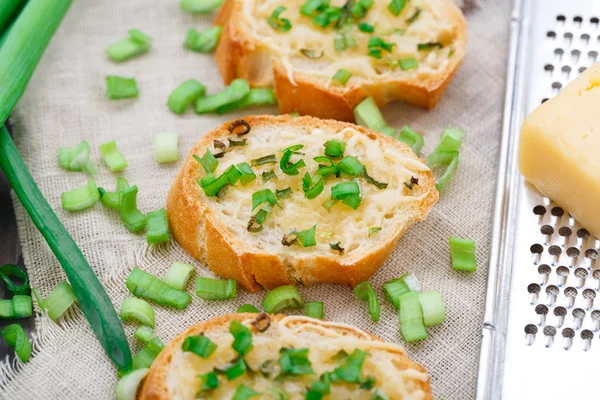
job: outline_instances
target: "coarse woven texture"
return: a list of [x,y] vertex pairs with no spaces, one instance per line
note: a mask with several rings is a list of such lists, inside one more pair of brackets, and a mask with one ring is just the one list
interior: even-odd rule
[[[196,116],[191,110],[183,116],[174,115],[164,106],[169,93],[181,82],[194,77],[206,84],[210,93],[222,89],[222,82],[212,57],[187,51],[181,46],[188,27],[204,28],[211,23],[212,16],[196,17],[182,13],[177,0],[115,2],[107,0],[75,2],[51,43],[26,92],[12,116],[16,143],[44,195],[83,251],[117,307],[128,294],[124,279],[135,265],[162,278],[173,260],[197,265],[197,275],[211,276],[207,268],[193,261],[177,244],[148,249],[143,235],[130,234],[115,212],[98,204],[93,209],[71,214],[60,208],[60,193],[86,184],[86,175],[60,170],[57,159],[58,149],[88,139],[99,167],[98,185],[114,191],[116,179],[101,162],[97,146],[114,138],[130,165],[120,174],[139,187],[139,208],[145,212],[164,207],[168,189],[181,164],[157,165],[152,152],[152,135],[163,130],[179,132],[181,161],[203,133],[245,112],[221,116]],[[413,270],[425,289],[439,289],[447,304],[447,322],[429,330],[429,340],[406,346],[410,356],[430,371],[435,398],[469,399],[474,397],[491,229],[491,223],[503,105],[510,2],[488,0],[467,14],[470,36],[466,58],[440,104],[432,112],[401,104],[389,105],[383,112],[390,125],[400,128],[403,124],[425,133],[424,155],[433,150],[444,127],[451,125],[466,130],[458,171],[427,219],[407,231],[390,258],[372,280],[383,306],[380,323],[371,323],[365,303],[359,301],[349,288],[323,285],[299,290],[306,301],[325,301],[325,318],[357,325],[388,341],[401,342],[395,310],[384,300],[381,288],[383,281]],[[112,399],[117,378],[115,369],[96,340],[82,313],[76,308],[58,325],[37,313],[33,356],[28,364],[0,362],[0,398],[5,399]],[[20,238],[32,285],[45,297],[66,275],[19,203],[15,200]],[[259,305],[265,292],[253,294],[241,293],[233,302],[204,301],[196,297],[184,312],[156,306],[157,334],[165,343],[193,323],[233,311],[244,302]],[[103,52],[109,44],[127,36],[127,30],[135,26],[155,38],[150,53],[121,64],[111,63]],[[450,235],[476,239],[479,270],[474,274],[454,272],[451,268],[447,240]],[[110,101],[104,97],[104,77],[108,75],[134,76],[141,90],[138,99]],[[134,354],[141,346],[133,339],[134,324],[125,325]],[[250,110],[254,113],[277,113],[275,108]],[[193,294],[193,283],[187,291]]]

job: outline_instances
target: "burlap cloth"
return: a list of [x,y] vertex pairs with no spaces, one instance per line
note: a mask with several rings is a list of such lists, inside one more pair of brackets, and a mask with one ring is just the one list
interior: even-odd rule
[[[181,12],[177,0],[133,1],[75,1],[51,44],[12,117],[16,143],[44,195],[81,248],[117,307],[128,294],[124,280],[134,265],[161,277],[174,260],[195,264],[199,274],[210,276],[208,269],[193,260],[175,244],[157,249],[147,248],[144,236],[127,232],[116,213],[98,204],[93,209],[73,214],[61,210],[61,193],[84,185],[87,178],[83,173],[66,172],[58,167],[57,149],[88,139],[98,161],[98,145],[114,138],[130,164],[122,175],[139,187],[139,208],[145,212],[165,206],[167,190],[180,166],[156,164],[152,150],[152,134],[162,131],[177,131],[180,135],[180,153],[183,157],[200,136],[228,119],[244,114],[197,116],[191,110],[183,116],[174,115],[164,106],[169,93],[181,82],[192,77],[204,82],[212,93],[224,87],[212,57],[187,51],[181,46],[188,27],[208,27],[212,17],[194,17]],[[469,42],[467,57],[437,108],[429,112],[399,103],[385,108],[384,115],[393,127],[406,125],[425,133],[425,155],[434,148],[444,127],[451,125],[466,130],[458,171],[427,219],[407,232],[393,254],[372,280],[382,303],[381,322],[372,324],[366,308],[347,287],[323,285],[299,289],[305,300],[325,301],[325,318],[357,325],[391,342],[401,342],[395,310],[384,300],[381,288],[383,281],[413,270],[425,289],[440,290],[447,304],[447,322],[429,330],[430,339],[406,346],[409,354],[430,372],[436,399],[469,399],[474,397],[485,289],[505,77],[510,2],[486,0],[468,14]],[[33,356],[28,364],[0,362],[0,397],[7,399],[113,399],[117,377],[115,369],[100,347],[80,310],[76,308],[57,325],[37,312]],[[32,285],[45,297],[66,275],[18,201],[15,199],[19,234]],[[191,324],[223,313],[234,312],[243,302],[259,305],[265,293],[249,294],[242,292],[234,301],[205,301],[196,297],[184,312],[156,306],[156,333],[165,343]],[[107,61],[104,51],[108,45],[123,37],[135,26],[155,38],[151,53],[119,65]],[[476,273],[457,273],[451,269],[447,240],[451,234],[476,240],[479,269]],[[111,74],[136,77],[141,92],[137,100],[109,101],[104,96],[104,76]],[[116,179],[99,161],[98,186],[114,190]],[[125,326],[134,354],[141,346],[133,339],[134,324]],[[277,113],[273,107],[252,113]]]

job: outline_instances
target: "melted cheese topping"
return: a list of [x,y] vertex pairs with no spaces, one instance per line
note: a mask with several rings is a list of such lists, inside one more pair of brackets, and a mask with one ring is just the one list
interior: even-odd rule
[[[363,365],[361,377],[372,376],[376,378],[375,387],[383,391],[390,400],[399,400],[424,399],[425,393],[417,386],[421,382],[426,382],[430,379],[427,374],[413,369],[403,369],[398,366],[398,356],[404,353],[404,349],[399,345],[371,340],[369,335],[362,331],[349,325],[325,322],[317,324],[312,320],[305,317],[290,316],[283,319],[278,323],[272,323],[270,328],[262,334],[254,333],[253,338],[253,348],[245,358],[249,368],[256,371],[264,361],[279,359],[279,350],[283,347],[310,348],[309,357],[315,375],[289,378],[278,384],[259,373],[248,373],[230,382],[221,375],[218,388],[213,391],[210,398],[217,399],[230,399],[238,385],[243,384],[262,394],[255,398],[268,399],[279,399],[274,395],[269,395],[269,390],[276,385],[289,394],[291,400],[304,399],[306,390],[310,385],[311,381],[324,372],[332,371],[339,365],[331,358],[341,350],[351,353],[357,348],[369,353]],[[202,384],[200,376],[226,364],[237,356],[231,345],[234,338],[226,331],[205,333],[218,346],[214,353],[206,360],[190,352],[177,351],[173,356],[167,378],[167,389],[174,400],[194,400]],[[327,399],[371,399],[373,391],[358,389],[357,384],[343,383],[331,384],[331,392]],[[352,336],[336,331],[336,327],[352,331]],[[251,327],[251,320],[245,320],[244,324]]]
[[[426,165],[402,152],[395,146],[387,146],[380,140],[374,140],[350,127],[334,134],[318,129],[306,132],[307,128],[288,126],[284,129],[258,126],[245,137],[248,145],[231,148],[219,161],[215,176],[222,174],[230,165],[245,162],[251,165],[251,160],[272,154],[276,155],[278,162],[251,167],[257,176],[255,180],[245,185],[239,183],[227,189],[225,196],[221,199],[214,197],[207,198],[198,186],[198,192],[223,224],[239,242],[253,247],[257,251],[274,253],[285,259],[304,255],[329,253],[341,257],[360,256],[378,246],[386,239],[395,235],[412,217],[411,207],[416,207],[429,192],[416,185],[411,191],[404,184],[413,176],[429,169]],[[324,155],[324,144],[331,139],[346,141],[345,155],[355,156],[366,168],[370,176],[389,185],[386,189],[381,190],[362,179],[358,180],[362,195],[360,206],[355,211],[340,201],[328,211],[322,205],[330,199],[332,186],[347,181],[349,177],[327,179],[322,193],[313,200],[305,198],[301,179],[307,171],[314,176],[319,164],[312,158]],[[267,188],[275,192],[289,187],[293,190],[292,196],[278,201],[282,208],[275,206],[263,225],[263,231],[252,233],[247,230],[248,221],[260,208],[252,211],[252,193]],[[302,158],[307,166],[300,169],[300,175],[291,176],[284,174],[279,167],[283,149],[296,144],[303,144],[302,155],[294,155],[291,161],[295,162]],[[286,248],[280,243],[283,237],[292,227],[298,231],[310,229],[315,223],[317,246],[303,248],[298,243]],[[260,173],[273,169],[277,177],[265,183]],[[345,249],[342,255],[330,248],[329,243],[338,243]],[[382,230],[369,236],[370,227],[381,227]],[[204,175],[204,170],[199,166],[199,178]],[[210,147],[212,154],[220,151]]]
[[[341,68],[351,71],[353,76],[344,88],[369,80],[373,81],[403,78],[427,79],[444,69],[452,56],[453,50],[458,40],[458,24],[443,12],[445,0],[410,0],[398,16],[394,16],[388,9],[389,0],[377,0],[361,21],[375,26],[375,33],[366,33],[359,30],[356,24],[337,30],[330,26],[323,29],[313,24],[312,19],[301,14],[300,9],[305,0],[255,0],[242,2],[244,19],[239,22],[240,29],[247,35],[267,48],[273,56],[280,57],[289,74],[290,80],[294,84],[293,71],[304,72],[326,80],[328,85],[332,76]],[[279,5],[287,8],[279,17],[289,19],[293,26],[289,32],[275,31],[266,21]],[[383,50],[383,57],[379,59],[368,56],[368,40],[372,37],[379,37],[387,42],[395,45],[390,53]],[[358,45],[354,48],[336,52],[333,39],[341,32],[353,37]],[[398,59],[415,58],[419,64],[419,68],[405,71],[398,67]],[[442,43],[444,48],[428,51],[418,51],[418,43]],[[301,48],[325,53],[322,58],[310,59],[300,53]],[[418,9],[422,11],[411,25],[406,22]],[[331,0],[331,6],[342,7],[347,0]]]

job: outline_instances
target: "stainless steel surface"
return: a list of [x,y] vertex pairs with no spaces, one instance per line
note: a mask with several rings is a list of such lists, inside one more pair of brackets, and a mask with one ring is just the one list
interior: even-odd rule
[[519,129],[525,115],[547,99],[556,95],[560,89],[596,60],[600,47],[600,2],[589,0],[516,0],[513,11],[505,110],[492,247],[488,278],[488,288],[483,327],[477,398],[484,399],[556,398],[591,399],[600,398],[600,391],[594,381],[596,374],[595,362],[600,353],[600,311],[594,309],[595,302],[600,310],[600,299],[594,300],[600,287],[600,271],[594,273],[595,259],[598,255],[600,242],[592,237],[586,238],[586,232],[563,210],[555,207],[522,179],[517,165]]

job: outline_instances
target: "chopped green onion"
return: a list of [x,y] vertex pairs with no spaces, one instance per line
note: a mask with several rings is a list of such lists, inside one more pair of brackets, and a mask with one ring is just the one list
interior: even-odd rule
[[23,362],[28,362],[30,358],[32,351],[32,346],[23,329],[20,325],[16,324],[12,324],[3,328],[0,332],[0,334],[4,339],[9,346],[13,347],[19,359]]
[[341,69],[336,72],[332,78],[332,80],[339,82],[341,85],[345,85],[348,81],[351,78],[352,74],[351,72],[345,69]]
[[456,270],[475,272],[477,268],[475,250],[475,241],[467,239],[463,239],[452,236],[449,237],[449,241],[452,263],[452,268]]
[[119,192],[129,188],[129,184],[125,178],[119,177],[117,180],[117,188],[116,192],[107,192],[102,188],[97,188],[100,195],[101,202],[109,208],[114,209],[120,209],[119,196]]
[[217,196],[221,198],[224,193],[224,189],[231,183],[230,178],[230,174],[233,178],[232,172],[236,172],[230,169],[215,179],[211,173],[202,178],[202,180],[198,182],[204,192],[208,197]]
[[203,335],[198,335],[196,336],[190,336],[185,339],[182,345],[182,350],[185,351],[191,352],[205,359],[210,357],[211,354],[217,349],[217,345],[213,342],[207,337]]
[[257,88],[253,89],[250,89],[249,93],[241,99],[237,101],[217,108],[216,110],[218,114],[223,114],[232,111],[253,106],[270,105],[276,104],[277,102],[273,89],[269,88]]
[[387,300],[391,302],[396,309],[399,309],[399,298],[403,295],[412,291],[420,292],[421,288],[420,284],[416,277],[411,273],[406,273],[399,278],[391,280],[385,281],[383,287],[385,296]]
[[117,146],[115,141],[111,141],[100,145],[100,150],[102,154],[105,163],[111,172],[117,172],[122,170],[128,166],[127,162],[120,152],[118,151]]
[[136,395],[139,387],[144,378],[146,377],[149,371],[149,368],[141,368],[131,372],[121,377],[117,385],[116,390],[116,400],[136,400]]
[[236,297],[236,287],[237,289],[236,281],[231,279],[225,280],[202,277],[198,277],[196,280],[196,293],[198,297],[208,300],[221,300],[232,299]]
[[317,380],[312,380],[310,390],[307,394],[306,398],[309,399],[309,393],[313,393],[314,399],[321,399],[323,395],[327,395],[330,394],[330,377],[331,373],[327,372],[321,375],[320,380],[316,381]]
[[281,190],[277,189],[275,195],[278,200],[286,199],[290,197],[291,196],[293,192],[291,188],[289,187]]
[[300,13],[305,16],[309,17],[313,17],[317,11],[322,11],[329,6],[329,0],[306,0],[300,9]]
[[380,318],[380,305],[375,292],[372,286],[368,281],[364,281],[357,284],[354,288],[354,293],[360,300],[368,302],[368,307],[371,318],[373,322],[378,322]]
[[271,154],[257,159],[251,160],[251,166],[257,166],[270,163],[276,163],[277,161],[275,154]]
[[14,19],[22,9],[26,1],[27,0],[7,0],[0,3],[0,35],[5,33],[5,27],[7,31]]
[[11,319],[15,317],[14,304],[12,300],[8,299],[0,299],[0,319]]
[[435,152],[429,155],[426,159],[426,164],[431,168],[445,165],[446,169],[442,176],[437,180],[436,184],[436,188],[441,191],[451,178],[458,165],[459,159],[459,153],[456,151],[452,151],[448,152]]
[[273,12],[269,18],[267,18],[267,23],[274,29],[282,32],[286,32],[290,30],[292,26],[291,22],[285,18],[280,18],[280,16],[287,8],[279,5]]
[[282,348],[279,350],[280,356],[278,362],[281,368],[281,375],[307,375],[315,373],[312,368],[311,363],[308,357],[309,349],[307,348],[300,349],[286,348]]
[[68,211],[75,212],[87,209],[95,205],[100,198],[100,195],[96,186],[96,183],[94,179],[88,179],[88,183],[85,187],[79,188],[68,192],[64,192],[61,194],[62,208]]
[[331,188],[331,200],[341,200],[347,205],[356,210],[360,203],[360,188],[357,182],[352,181],[337,184]]
[[222,27],[217,25],[200,32],[193,28],[188,29],[184,43],[184,47],[191,50],[202,53],[211,53],[217,48],[222,31]]
[[389,11],[395,16],[398,16],[404,8],[406,4],[406,0],[393,0],[389,3],[388,7]]
[[[300,51],[301,54],[310,59],[319,59],[323,57],[324,56],[324,52],[322,50],[320,51],[309,49],[302,48]],[[294,112],[296,113],[290,113],[289,115],[293,117],[295,117],[299,116],[298,112]]]
[[386,42],[379,37],[371,37],[368,42],[368,48],[369,52],[368,55],[375,58],[380,59],[382,58],[382,51],[392,52],[393,47],[396,44]]
[[414,58],[409,58],[401,59],[398,61],[400,68],[404,71],[418,68],[418,64],[417,60],[413,57]]
[[[8,264],[6,265],[0,266],[0,278],[5,282],[7,289],[16,295],[24,295],[28,293],[30,287],[29,283],[29,279],[27,273],[16,265],[12,264]],[[19,285],[15,284],[11,278],[11,276],[16,277],[23,280],[23,284]]]
[[148,326],[142,325],[137,328],[134,334],[135,337],[142,342],[145,343],[149,342],[153,335],[154,331],[153,329]]
[[322,302],[307,302],[305,306],[305,315],[309,317],[319,319],[323,319],[324,313],[324,303]]
[[106,96],[110,99],[118,99],[133,98],[138,96],[139,92],[137,85],[137,83],[134,78],[129,78],[117,76],[106,76]]
[[258,232],[262,230],[262,225],[265,221],[271,211],[272,211],[273,205],[268,203],[253,216],[250,219],[247,228],[249,232]]
[[386,189],[388,185],[387,183],[379,182],[369,175],[366,169],[364,169],[362,174],[363,178],[367,181],[367,183],[371,184],[375,186],[379,189],[381,190]]
[[373,33],[374,31],[374,26],[368,23],[364,22],[358,24],[358,28],[363,32],[369,33]]
[[238,377],[243,375],[246,370],[247,370],[247,366],[243,358],[237,357],[229,363],[221,367],[215,368],[215,372],[218,373],[225,374],[229,381],[233,380]]
[[241,173],[239,180],[242,184],[246,184],[254,180],[256,177],[255,173],[254,173],[249,165],[245,162],[236,165],[237,170]]
[[298,169],[306,166],[305,162],[301,159],[295,163],[290,162],[291,157],[295,154],[295,151],[303,147],[303,145],[297,145],[295,146],[291,146],[283,151],[284,153],[280,161],[280,168],[284,174],[292,176],[300,174],[299,173]]
[[173,307],[180,310],[185,308],[191,300],[191,296],[186,292],[172,288],[156,277],[136,267],[131,272],[127,278],[126,285],[130,292],[136,296],[147,299],[161,305]]
[[246,146],[247,144],[247,139],[237,140],[228,139],[229,146],[232,147]]
[[399,310],[400,324],[400,331],[403,337],[407,342],[411,342],[426,339],[428,336],[427,332],[423,323],[423,315],[419,299],[419,294],[415,292],[410,292],[399,297],[400,305]]
[[262,305],[265,311],[270,314],[277,314],[287,308],[291,308],[300,309],[303,305],[302,299],[297,289],[294,285],[284,285],[276,288],[268,292],[262,303]]
[[456,50],[454,45],[452,44],[449,49],[448,56],[448,58],[452,57],[454,54]]
[[244,304],[238,308],[236,312],[239,313],[259,313],[260,311],[258,308],[253,305],[249,304]]
[[201,159],[198,155],[193,155],[196,160],[202,165],[207,173],[213,173],[216,169],[218,165],[218,161],[211,152],[207,149],[204,155]]
[[14,295],[12,299],[13,306],[14,310],[14,316],[17,318],[23,318],[31,316],[33,313],[32,298],[28,295]]
[[406,20],[407,25],[410,25],[415,22],[418,18],[422,11],[422,9],[418,7],[416,7],[416,9],[413,15]]
[[384,121],[383,117],[374,100],[373,97],[368,97],[355,107],[354,114],[357,124],[390,135],[395,135],[396,131],[392,128],[387,126],[386,122]]
[[354,176],[358,176],[362,175],[365,170],[364,166],[356,157],[352,156],[346,156],[337,166],[339,170],[349,175]]
[[63,168],[70,171],[83,171],[90,175],[94,175],[97,171],[96,165],[90,158],[90,148],[88,142],[84,140],[79,144],[73,148],[65,147],[59,149],[59,165]]
[[329,243],[330,248],[333,250],[337,251],[341,254],[343,253],[345,249],[341,247],[341,242],[338,241],[337,243]]
[[164,345],[161,340],[157,337],[153,337],[150,341],[148,341],[142,349],[133,357],[132,364],[132,370],[136,370],[144,368],[149,368],[157,357],[164,347]]
[[337,51],[344,51],[346,48],[346,44],[344,35],[337,33],[334,39],[334,49]]
[[137,195],[138,189],[135,185],[119,192],[119,197],[120,217],[126,228],[131,232],[136,232],[142,229],[146,226],[146,218],[143,213],[141,213],[137,207]]
[[178,146],[178,134],[175,132],[161,132],[154,135],[154,153],[156,161],[161,164],[166,163],[170,163],[178,161],[179,157]]
[[422,136],[405,125],[400,131],[398,138],[398,140],[402,142],[407,144],[412,150],[414,152],[418,155],[424,144],[424,141]]
[[341,157],[343,154],[345,150],[346,146],[346,142],[340,140],[334,139],[327,141],[324,146],[325,146],[325,155],[331,157]]
[[464,135],[464,131],[454,128],[446,128],[443,133],[439,143],[434,152],[447,152],[458,151],[461,145]]
[[167,102],[168,109],[177,114],[182,114],[185,112],[186,108],[200,97],[204,95],[206,91],[206,87],[196,80],[190,79],[179,85],[170,95]]
[[328,211],[340,201],[338,200],[334,200],[330,199],[324,203],[323,204],[322,206]]
[[385,393],[379,389],[376,389],[373,394],[371,398],[371,400],[389,400]]
[[243,384],[240,384],[236,389],[233,395],[232,400],[246,400],[252,397],[254,397],[260,395],[260,393],[253,390],[247,386]]
[[273,178],[276,178],[276,175],[273,169],[271,169],[271,170],[263,172],[261,175],[264,183],[265,182],[266,182]]
[[230,324],[229,331],[234,338],[234,342],[232,343],[232,347],[242,358],[253,348],[252,341],[252,334],[251,330],[238,321],[233,319]]
[[210,13],[216,10],[223,4],[225,0],[181,0],[181,6],[182,10],[188,13],[197,14],[201,14],[201,15]]
[[380,227],[371,227],[370,226],[369,231],[368,237],[372,236],[371,235],[376,233],[382,230],[382,228]]
[[167,285],[175,289],[179,290],[184,291],[186,286],[194,271],[194,267],[190,265],[179,262],[174,262],[168,270],[163,280]]
[[319,164],[318,169],[316,173],[322,176],[326,176],[334,174],[337,174],[338,170],[338,168],[330,158],[325,156],[318,156],[313,159],[313,160],[319,162],[325,162],[329,163],[329,165],[321,164]]
[[196,112],[200,114],[212,112],[221,107],[238,101],[245,97],[250,91],[249,83],[243,79],[236,79],[222,91],[218,93],[206,96],[200,97],[196,100]]
[[317,243],[315,237],[316,229],[317,225],[314,225],[314,226],[307,230],[300,231],[296,232],[297,238],[298,243],[300,243],[302,247],[311,247],[316,245]]
[[155,313],[152,307],[145,300],[132,297],[129,297],[124,299],[121,305],[120,316],[123,321],[135,320],[146,326],[153,328],[155,327]]
[[49,317],[55,321],[63,315],[65,311],[67,311],[77,299],[71,287],[67,281],[61,281],[55,288],[43,301],[35,289],[32,290],[41,309],[47,311]]
[[358,383],[359,381],[363,363],[366,357],[370,354],[366,352],[359,349],[355,349],[352,354],[348,357],[344,364],[334,370],[336,377],[343,381],[353,383]]
[[426,327],[429,327],[441,324],[445,321],[446,314],[444,302],[439,292],[435,290],[431,290],[425,292],[419,293],[419,299],[423,314],[423,322]]
[[306,198],[313,199],[317,197],[321,194],[324,189],[324,183],[322,177],[317,177],[316,183],[312,178],[309,173],[306,173],[303,178],[303,190]]
[[417,49],[420,51],[430,51],[435,49],[439,49],[443,48],[443,44],[438,42],[428,42],[426,43],[421,43],[417,45]]
[[254,210],[262,204],[267,203],[280,206],[275,195],[270,189],[262,189],[264,190],[257,191],[252,194],[252,210]]
[[148,244],[156,244],[168,242],[172,239],[171,238],[167,217],[166,210],[164,208],[149,212],[146,217],[147,230],[146,235]]
[[129,38],[115,43],[107,48],[106,52],[111,59],[118,62],[124,61],[145,53],[151,48],[152,39],[147,35],[136,29],[129,30]]
[[218,377],[214,371],[209,372],[200,376],[202,380],[201,392],[202,391],[209,391],[209,390],[217,388],[219,385]]

